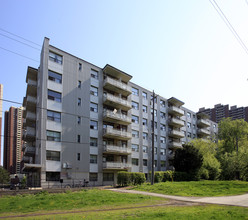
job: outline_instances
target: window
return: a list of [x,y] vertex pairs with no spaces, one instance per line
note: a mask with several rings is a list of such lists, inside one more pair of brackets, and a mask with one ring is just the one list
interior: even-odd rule
[[90,111],[95,112],[97,113],[98,111],[98,105],[94,103],[90,103]]
[[46,132],[47,136],[47,140],[49,141],[53,141],[60,142],[61,140],[61,133],[60,132],[52,131],[47,130]]
[[138,96],[139,94],[139,90],[135,88],[132,88],[132,94]]
[[80,161],[80,153],[77,153],[77,160]]
[[[151,106],[153,103],[153,95],[151,95]],[[157,97],[155,95],[154,103],[157,103]]]
[[90,146],[95,147],[99,146],[98,145],[98,141],[97,138],[90,138]]
[[166,142],[166,138],[164,137],[160,137],[160,143],[161,143],[165,144]]
[[154,141],[157,142],[157,135],[154,135]]
[[136,110],[140,109],[139,108],[139,104],[136,102],[132,101],[132,108]]
[[81,117],[79,115],[78,118],[77,123],[80,124],[81,124]]
[[165,101],[164,100],[160,100],[160,105],[163,107],[165,107]]
[[[154,128],[157,129],[157,122],[154,122]],[[153,121],[151,121],[151,129],[153,126]]]
[[103,181],[114,181],[114,174],[112,173],[103,173]]
[[46,160],[60,161],[60,152],[58,151],[53,151],[47,150],[46,153]]
[[147,99],[147,93],[146,92],[142,92],[142,97],[145,99]]
[[62,56],[50,51],[49,52],[49,60],[50,60],[59,64],[62,64],[63,59]]
[[98,71],[91,69],[91,78],[98,79]]
[[189,131],[187,134],[187,137],[191,138],[191,133]]
[[147,146],[143,146],[142,148],[144,153],[147,153],[148,151],[148,147]]
[[77,142],[80,143],[80,135],[77,135]]
[[162,119],[166,119],[164,118],[166,117],[164,112],[160,112],[160,116]]
[[46,172],[46,181],[60,181],[60,172]]
[[196,128],[195,124],[193,124],[193,128]]
[[147,159],[143,159],[143,166],[147,166],[148,162],[147,164]]
[[[157,114],[157,110],[154,111],[154,115],[156,118]],[[151,107],[151,114],[153,114],[153,109]]]
[[57,73],[50,70],[48,70],[48,79],[57,83],[61,84],[62,82],[62,75]]
[[166,130],[166,126],[164,124],[160,124],[160,129],[161,131],[165,131]]
[[90,163],[95,164],[97,164],[97,155],[90,155]]
[[144,119],[143,117],[142,122],[143,126],[147,126],[148,124],[147,123],[147,119]]
[[196,117],[195,113],[193,116],[194,120]]
[[143,138],[144,140],[148,140],[148,133],[143,132]]
[[98,173],[89,173],[89,181],[93,182],[98,181]]
[[47,119],[53,121],[57,122],[61,122],[61,113],[52,111],[51,110],[47,110]]
[[191,113],[187,112],[187,117],[190,118],[191,118]]
[[143,108],[143,112],[147,113],[147,106],[144,106],[143,104],[142,110]]
[[165,155],[166,153],[166,149],[160,149],[160,155]]
[[193,134],[193,138],[196,138],[196,136],[197,135]]
[[90,94],[94,96],[98,96],[98,88],[97,88],[93,86],[91,86],[90,89]]
[[213,124],[213,128],[216,128],[216,124]]
[[48,99],[51,100],[58,102],[61,102],[61,93],[50,90],[48,90]]
[[135,158],[132,158],[132,165],[138,166],[139,160]]
[[81,88],[81,81],[79,79],[78,84],[78,88]]
[[132,137],[137,138],[139,138],[139,131],[133,130],[132,131]]
[[138,124],[139,122],[139,117],[137,116],[132,115],[132,122]]
[[78,106],[81,106],[81,98],[78,98]]
[[132,151],[137,152],[139,152],[139,146],[135,144],[132,144]]
[[98,122],[96,121],[91,120],[90,123],[90,129],[97,130],[98,130]]
[[161,167],[166,167],[166,161],[161,161],[160,164],[161,162]]
[[187,122],[187,127],[190,128],[191,128],[191,123],[189,122]]
[[82,65],[83,64],[79,63],[79,71],[83,70],[82,69]]
[[157,154],[157,147],[154,147],[154,153]]

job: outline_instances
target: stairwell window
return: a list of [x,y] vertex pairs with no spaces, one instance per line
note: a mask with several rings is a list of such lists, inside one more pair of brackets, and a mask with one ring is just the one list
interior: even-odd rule
[[137,138],[139,138],[139,131],[135,130],[132,130],[132,137]]
[[62,64],[63,61],[63,57],[62,56],[51,51],[49,51],[49,60],[50,60],[59,64]]
[[95,103],[90,103],[90,111],[95,112],[97,113],[98,111],[98,105]]
[[91,78],[98,79],[98,71],[91,69]]
[[140,123],[139,122],[139,117],[137,116],[132,115],[132,122],[136,124]]
[[50,111],[52,110],[47,110],[47,120],[49,120],[57,122],[61,122],[61,113],[60,112]]
[[48,70],[48,79],[57,83],[61,84],[62,82],[62,75],[58,73],[54,72],[50,70]]
[[58,102],[61,102],[61,93],[50,90],[48,90],[48,99],[51,100]]
[[135,88],[132,87],[132,94],[138,96],[139,94],[139,90]]
[[98,130],[98,122],[96,121],[91,120],[90,123],[90,129],[97,130]]
[[90,155],[90,163],[95,164],[97,164],[97,155]]
[[136,102],[132,101],[132,108],[136,110],[140,109],[139,108],[139,104]]
[[59,132],[47,130],[46,135],[47,133],[47,140],[49,141],[53,141],[60,142],[61,140],[61,133]]
[[131,148],[132,146],[132,151],[137,152],[139,152],[139,146],[135,144],[132,144]]
[[160,149],[160,155],[165,155],[166,153],[166,149]]
[[98,145],[98,143],[97,138],[90,138],[90,146],[95,147],[99,146]]
[[143,132],[143,138],[144,140],[148,140],[148,133]]
[[98,88],[97,88],[93,86],[91,86],[90,89],[90,94],[94,96],[98,96]]
[[139,164],[139,160],[135,158],[132,158],[132,165],[138,166]]
[[147,159],[143,159],[143,166],[147,166],[148,162],[147,163]]
[[60,152],[58,151],[53,151],[47,150],[46,153],[46,160],[60,161]]

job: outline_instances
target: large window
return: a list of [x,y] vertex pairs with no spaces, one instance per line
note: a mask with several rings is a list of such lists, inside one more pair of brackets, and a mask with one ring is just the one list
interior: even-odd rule
[[139,146],[135,144],[132,144],[132,151],[137,152],[139,152]]
[[46,160],[60,161],[60,152],[58,151],[53,151],[47,150],[46,153]]
[[139,104],[136,102],[132,101],[132,108],[136,110],[140,109],[139,108]]
[[62,75],[57,73],[50,70],[48,70],[48,79],[57,83],[60,83],[61,85],[62,81]]
[[51,110],[47,110],[47,120],[56,121],[57,122],[61,122],[61,113],[52,111]]
[[135,158],[132,158],[132,165],[138,166],[139,164],[138,165],[139,161],[139,160]]
[[103,173],[103,181],[114,181],[114,173]]
[[58,102],[61,102],[61,93],[50,90],[48,90],[48,99],[51,100]]
[[90,103],[90,111],[95,112],[97,113],[98,111],[98,105],[95,103]]
[[63,58],[62,56],[55,53],[51,51],[49,51],[49,60],[50,60],[57,63],[62,64]]
[[46,181],[60,181],[60,172],[46,172]]
[[91,77],[97,79],[98,79],[98,71],[91,69]]
[[89,181],[93,182],[98,181],[98,173],[89,173]]
[[90,146],[95,147],[99,146],[98,145],[98,141],[97,138],[90,138]]
[[132,87],[132,94],[138,96],[139,94],[139,90],[135,88]]
[[94,96],[98,96],[98,88],[93,86],[91,86],[90,89],[90,94]]
[[139,122],[139,117],[137,116],[132,115],[132,122],[138,124]]
[[90,123],[90,129],[97,130],[98,130],[98,122],[96,121],[91,120]]
[[139,138],[139,131],[135,130],[132,130],[132,137],[137,138]]
[[59,132],[47,130],[46,134],[47,132],[47,140],[49,141],[53,141],[60,142],[61,140],[61,133]]
[[90,163],[95,164],[97,164],[97,155],[90,155]]

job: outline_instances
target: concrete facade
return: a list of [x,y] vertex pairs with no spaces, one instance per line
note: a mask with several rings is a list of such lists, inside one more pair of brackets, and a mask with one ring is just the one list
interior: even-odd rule
[[[24,154],[23,160],[24,164],[24,172],[28,173],[28,183],[33,186],[50,187],[54,185],[60,186],[60,179],[63,179],[63,184],[72,186],[87,180],[91,186],[113,184],[117,182],[117,171],[143,172],[147,175],[151,170],[152,165],[151,158],[152,92],[131,82],[132,76],[108,64],[103,68],[98,67],[79,58],[65,52],[49,44],[49,39],[45,38],[41,55],[40,67],[36,69],[28,66],[27,79],[27,92],[23,102],[26,118],[24,129],[26,133],[24,137],[27,146],[32,147],[33,154]],[[217,132],[216,123],[211,122],[205,114],[197,114],[183,107],[183,102],[173,97],[169,99],[157,95],[155,103],[155,170],[166,170],[172,168],[169,161],[173,158],[174,151],[193,138],[200,137],[206,138]]]
[[[1,135],[2,133],[2,111],[3,113],[2,109],[2,105],[3,93],[3,86],[4,85],[0,84],[0,133]],[[2,149],[2,136],[0,135],[0,164],[2,164],[2,153],[1,155]]]

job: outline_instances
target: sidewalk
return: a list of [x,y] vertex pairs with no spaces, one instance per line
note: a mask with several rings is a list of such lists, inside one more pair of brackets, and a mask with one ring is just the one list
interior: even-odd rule
[[125,193],[129,193],[138,194],[153,196],[171,199],[175,200],[191,202],[202,203],[216,204],[225,205],[237,206],[248,207],[248,194],[232,196],[211,197],[186,197],[176,196],[166,195],[155,193],[146,192],[142,191],[129,190],[113,188],[108,190]]

